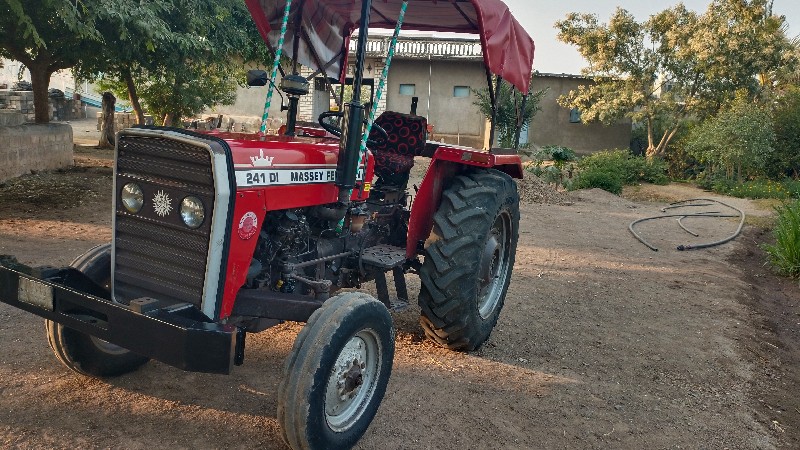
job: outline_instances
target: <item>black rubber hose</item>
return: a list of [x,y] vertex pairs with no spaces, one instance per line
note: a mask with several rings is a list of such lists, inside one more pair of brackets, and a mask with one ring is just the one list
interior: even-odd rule
[[[736,210],[740,216],[740,221],[736,231],[730,236],[724,239],[707,243],[694,245],[689,244],[687,245],[680,245],[675,248],[680,251],[708,248],[724,244],[731,241],[740,235],[745,222],[745,213],[739,208],[717,200],[707,199],[694,199],[697,200],[707,200],[714,201],[726,207]],[[711,216],[700,216],[703,217],[713,217]]]
[[691,204],[691,202],[699,201],[716,203],[734,210],[738,212],[738,215],[718,214],[710,212],[704,212],[693,214],[672,214],[649,217],[637,220],[633,222],[629,225],[629,230],[637,240],[655,252],[659,250],[647,241],[635,231],[634,227],[638,224],[647,221],[673,217],[679,217],[679,225],[685,230],[691,234],[695,234],[685,228],[681,222],[685,218],[703,217],[720,218],[725,218],[740,217],[740,222],[736,231],[730,236],[724,239],[707,243],[694,245],[689,244],[676,246],[676,249],[680,251],[699,249],[712,247],[724,244],[738,237],[742,230],[745,220],[745,214],[741,209],[718,200],[706,198],[695,198],[672,203],[667,207],[663,208],[662,211],[683,207],[709,206],[712,204]]
[[637,220],[633,222],[629,225],[629,230],[637,240],[649,248],[654,251],[658,251],[658,248],[652,245],[642,238],[634,229],[634,225],[648,221],[666,218],[679,217],[693,217],[716,218],[725,218],[740,217],[737,215],[719,215],[697,214],[693,215],[681,214],[667,214],[669,215],[664,215],[649,217]]

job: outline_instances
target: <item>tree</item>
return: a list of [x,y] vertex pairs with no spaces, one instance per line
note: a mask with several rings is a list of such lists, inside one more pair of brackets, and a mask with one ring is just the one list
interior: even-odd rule
[[114,114],[116,101],[116,97],[110,92],[103,92],[102,98],[103,128],[98,147],[103,148],[113,148],[115,144],[115,125]]
[[775,143],[775,150],[768,165],[769,175],[776,178],[780,178],[790,175],[796,179],[800,176],[800,87],[789,88],[779,97],[775,103],[774,117]]
[[220,0],[213,2],[198,0],[164,0],[165,4],[160,18],[164,24],[163,29],[146,35],[146,41],[136,38],[130,43],[119,41],[106,45],[98,52],[81,63],[79,72],[82,78],[101,81],[101,86],[129,99],[140,123],[144,120],[140,99],[165,126],[182,117],[194,115],[215,104],[229,104],[235,100],[235,86],[244,80],[244,62],[255,61],[267,64],[271,60],[252,19],[242,0]]
[[[583,73],[596,81],[593,85],[581,87],[558,99],[562,106],[581,109],[581,119],[611,124],[625,117],[646,125],[648,141],[647,157],[664,156],[669,143],[688,118],[702,119],[713,115],[724,105],[732,101],[737,90],[744,89],[753,94],[760,91],[757,75],[773,73],[781,67],[797,65],[797,57],[784,33],[784,18],[772,14],[772,2],[768,0],[713,0],[704,14],[698,14],[688,10],[681,4],[652,16],[646,22],[638,22],[625,9],[617,9],[607,24],[600,23],[596,15],[572,13],[564,20],[556,23],[560,40],[576,46],[589,64]],[[656,136],[654,126],[657,121],[664,124],[664,132]]]
[[[498,142],[500,147],[507,148],[514,148],[522,104],[522,94],[508,83],[502,83],[497,93],[497,113],[495,119],[495,123],[498,134]],[[541,110],[540,102],[548,89],[544,89],[529,95],[526,103],[524,112],[521,116],[522,129],[528,126],[537,112]],[[492,119],[492,104],[488,87],[480,90],[473,90],[477,97],[475,104],[487,119]]]
[[749,176],[755,176],[764,174],[767,162],[772,156],[775,139],[772,115],[768,109],[753,100],[744,92],[740,91],[733,102],[713,117],[700,124],[689,133],[685,143],[686,151],[701,162],[708,164],[713,168],[724,168],[726,178],[731,179],[735,177],[740,181]]
[[90,43],[100,40],[94,26],[99,8],[92,7],[93,1],[75,3],[65,0],[43,0],[35,2],[23,2],[19,0],[3,0],[0,4],[0,56],[14,59],[25,65],[30,71],[34,97],[35,119],[36,123],[45,123],[49,121],[48,89],[50,77],[54,72],[74,66]]
[[164,19],[175,7],[170,0],[150,0],[146,8],[134,7],[124,2],[119,4],[120,13],[106,17],[96,25],[99,34],[104,39],[93,46],[92,51],[84,54],[76,65],[74,71],[78,81],[97,81],[101,75],[119,80],[127,87],[126,94],[136,114],[138,123],[144,123],[144,114],[133,79],[133,73],[158,58],[156,50],[179,38],[172,33],[169,25]]

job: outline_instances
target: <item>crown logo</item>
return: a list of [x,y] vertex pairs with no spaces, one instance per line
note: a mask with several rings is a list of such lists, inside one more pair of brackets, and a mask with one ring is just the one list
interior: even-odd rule
[[251,156],[250,159],[253,167],[271,167],[273,164],[274,156],[264,156],[264,150],[260,148],[260,152],[259,156]]

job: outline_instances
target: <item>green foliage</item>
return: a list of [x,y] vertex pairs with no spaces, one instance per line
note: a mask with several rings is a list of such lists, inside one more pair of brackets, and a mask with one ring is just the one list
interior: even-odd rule
[[[513,148],[516,141],[517,121],[520,116],[522,105],[522,94],[508,83],[503,83],[497,93],[497,108],[496,123],[499,146],[505,148]],[[544,89],[529,95],[522,119],[523,128],[530,123],[537,112],[541,110],[540,102],[548,90]],[[488,119],[492,119],[492,104],[488,87],[480,90],[473,90],[477,98],[474,104],[479,107],[482,114]]]
[[642,157],[632,155],[628,150],[609,150],[595,153],[580,160],[578,164],[578,168],[581,174],[585,171],[595,171],[617,173],[622,181],[627,185],[643,182],[658,184],[666,184],[668,180],[665,174],[666,166],[661,160],[648,160]]
[[[576,160],[576,153],[570,148],[562,146],[551,145],[543,147],[538,150],[530,154],[533,163],[528,168],[533,174],[541,178],[546,182],[558,184],[564,184],[564,173],[566,168],[568,178],[571,178],[571,174],[574,169],[572,162]],[[552,164],[545,165],[546,162],[552,162]]]
[[108,40],[98,51],[82,61],[79,72],[82,79],[100,80],[111,87],[117,96],[130,98],[136,110],[139,98],[160,123],[168,116],[178,120],[182,117],[193,116],[214,105],[232,103],[235,99],[235,87],[244,80],[244,63],[251,61],[267,64],[271,59],[242,0],[220,0],[213,2],[198,0],[160,0],[161,15],[154,23],[159,26],[151,26],[150,21],[140,17],[123,16],[103,30],[108,34],[119,34],[120,38],[114,41]]
[[774,151],[769,159],[767,169],[768,173],[771,177],[778,178],[785,176],[800,177],[800,88],[794,87],[789,89],[786,93],[778,98],[773,112],[774,116],[774,124],[775,140]]
[[559,99],[561,106],[580,109],[582,120],[612,124],[625,117],[644,124],[647,132],[648,156],[663,155],[670,141],[688,118],[695,117],[702,118],[715,113],[719,107],[732,99],[737,89],[744,89],[752,93],[758,91],[757,75],[773,73],[780,68],[797,67],[798,54],[786,36],[783,26],[785,19],[772,13],[770,0],[713,0],[704,14],[697,14],[681,4],[654,15],[644,22],[638,22],[625,9],[617,9],[607,23],[600,23],[596,15],[572,13],[556,24],[561,41],[574,45],[590,64],[583,74],[593,78],[593,84],[582,86]]
[[698,179],[698,185],[702,188],[710,190],[720,194],[741,198],[762,199],[783,199],[800,198],[800,181],[789,179],[779,181],[764,179],[758,179],[740,182],[721,176],[715,176],[705,176]]
[[49,122],[49,112],[47,108],[47,92],[50,76],[56,71],[73,67],[85,53],[90,52],[101,39],[96,29],[96,23],[119,11],[116,7],[118,3],[137,3],[132,0],[117,0],[104,2],[100,0],[86,0],[79,2],[64,0],[42,0],[33,2],[16,0],[0,0],[0,56],[14,59],[25,65],[31,72],[37,123]]
[[541,166],[546,161],[552,161],[557,168],[561,169],[569,162],[575,161],[576,155],[574,151],[570,148],[562,146],[551,145],[549,146],[544,146],[537,151],[532,153],[531,157],[537,166]]
[[619,172],[605,171],[599,168],[592,168],[581,172],[572,185],[572,189],[580,189],[597,188],[602,189],[617,195],[622,194],[623,182]]
[[142,97],[152,114],[159,119],[159,123],[163,123],[163,118],[172,113],[177,121],[182,117],[191,117],[210,107],[219,104],[228,105],[233,104],[236,98],[236,91],[237,81],[244,79],[244,72],[232,70],[224,64],[216,64],[202,65],[190,64],[184,70],[178,71],[164,70],[160,78],[137,79]]
[[641,182],[645,182],[657,184],[665,184],[669,181],[666,175],[666,165],[663,161],[656,159],[649,160],[640,156],[634,156],[627,150],[612,150],[597,152],[578,161],[578,173],[572,187],[574,189],[581,189],[589,187],[597,187],[616,194],[621,193],[622,185],[631,185]]
[[776,224],[773,233],[776,241],[774,245],[764,245],[763,248],[768,254],[770,263],[781,273],[788,276],[795,277],[800,276],[800,201],[795,201],[777,209],[778,215]]
[[775,137],[771,113],[768,109],[740,95],[731,105],[712,118],[705,121],[692,130],[685,142],[687,152],[700,162],[724,170],[727,178],[736,178],[741,181],[747,178],[764,174],[766,163],[772,154]]

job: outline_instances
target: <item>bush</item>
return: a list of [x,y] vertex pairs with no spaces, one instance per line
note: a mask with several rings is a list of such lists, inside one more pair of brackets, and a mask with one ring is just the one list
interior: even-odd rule
[[782,181],[776,181],[764,179],[759,179],[747,181],[739,183],[734,180],[729,179],[721,175],[707,176],[698,179],[698,184],[701,188],[713,191],[717,193],[741,198],[762,199],[781,199],[800,198],[800,181],[789,179]]
[[[534,164],[529,167],[529,170],[535,175],[541,178],[548,183],[564,184],[564,172],[567,171],[568,177],[571,177],[572,168],[566,165],[576,159],[575,151],[567,147],[550,145],[542,147],[537,151],[530,154]],[[545,165],[545,161],[552,161],[552,165]]]
[[571,189],[580,189],[599,188],[617,195],[621,194],[623,186],[623,181],[618,173],[606,171],[596,168],[592,168],[581,172],[572,185]]
[[667,168],[665,163],[660,160],[648,160],[643,157],[635,156],[626,150],[611,150],[598,152],[582,159],[578,163],[579,174],[574,187],[578,188],[587,182],[581,182],[579,178],[590,175],[594,181],[609,177],[597,174],[614,174],[623,185],[631,185],[640,182],[647,182],[657,184],[665,184],[669,181],[665,174]]
[[764,175],[767,162],[772,156],[775,139],[772,114],[766,106],[755,103],[740,93],[732,104],[722,110],[715,116],[694,127],[684,141],[685,149],[688,155],[709,166],[724,170],[728,178],[735,178],[740,181],[750,177]]
[[770,263],[781,273],[792,277],[796,277],[800,276],[800,201],[795,201],[777,209],[778,217],[773,233],[776,241],[774,245],[764,245],[763,248],[768,254]]
[[800,177],[800,88],[790,88],[783,96],[778,99],[774,112],[775,148],[767,163],[767,171],[769,176],[779,179],[786,176]]

